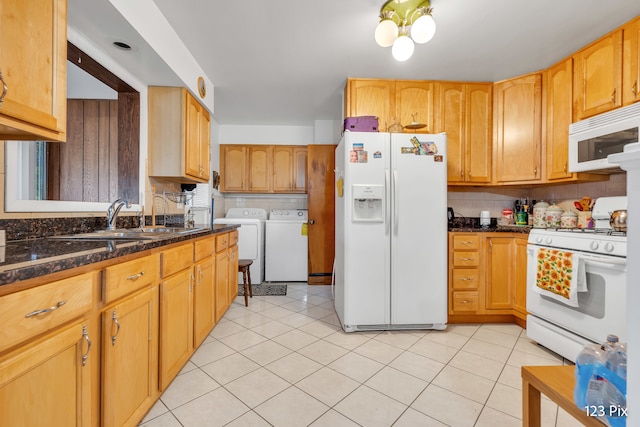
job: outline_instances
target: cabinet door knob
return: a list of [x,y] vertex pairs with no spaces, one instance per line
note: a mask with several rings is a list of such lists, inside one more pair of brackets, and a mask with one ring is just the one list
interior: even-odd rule
[[612,104],[615,104],[616,89],[614,87],[614,89],[611,96],[611,100]]
[[85,366],[87,362],[89,356],[92,343],[89,337],[86,325],[83,325],[83,329],[82,334],[83,337],[87,343],[87,349],[86,353],[82,355],[82,366]]
[[113,336],[112,334],[112,346],[114,346],[116,342],[117,338],[117,337],[119,334],[120,328],[121,326],[116,315],[116,311],[114,310],[112,313],[112,319],[114,323],[116,326],[116,332]]
[[[631,89],[632,95],[633,93],[634,98],[637,98],[638,91],[637,89],[638,85],[637,84],[637,80],[635,80],[633,85]],[[6,86],[5,87],[6,89]]]

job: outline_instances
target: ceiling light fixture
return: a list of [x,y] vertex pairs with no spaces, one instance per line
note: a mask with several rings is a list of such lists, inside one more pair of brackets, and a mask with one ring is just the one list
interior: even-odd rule
[[405,61],[412,56],[414,49],[414,43],[426,43],[432,39],[436,30],[436,25],[433,18],[429,0],[389,0],[382,6],[380,14],[380,21],[375,31],[375,39],[378,45],[385,47],[392,46],[392,56],[399,61]]

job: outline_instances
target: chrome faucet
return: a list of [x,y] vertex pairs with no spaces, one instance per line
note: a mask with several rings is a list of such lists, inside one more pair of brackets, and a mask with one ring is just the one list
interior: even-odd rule
[[122,207],[125,206],[130,209],[131,205],[130,202],[127,200],[119,198],[113,202],[110,206],[107,211],[107,230],[114,230],[116,227],[116,222],[117,216]]

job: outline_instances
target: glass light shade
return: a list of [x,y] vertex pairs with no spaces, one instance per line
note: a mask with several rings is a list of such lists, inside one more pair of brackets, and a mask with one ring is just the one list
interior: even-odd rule
[[411,57],[414,51],[414,44],[410,37],[405,34],[401,34],[394,42],[392,48],[392,54],[394,58],[398,61],[405,61]]
[[417,43],[426,43],[432,39],[434,35],[436,30],[436,26],[435,22],[433,18],[430,14],[426,14],[419,17],[411,26],[410,34],[412,39]]
[[378,45],[382,47],[388,47],[392,45],[398,36],[398,27],[393,20],[389,19],[383,19],[377,26],[375,32],[375,39]]

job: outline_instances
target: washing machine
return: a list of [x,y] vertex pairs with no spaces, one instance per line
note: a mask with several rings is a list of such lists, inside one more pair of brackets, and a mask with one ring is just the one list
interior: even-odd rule
[[[265,223],[267,219],[267,210],[260,208],[230,208],[227,212],[224,218],[216,218],[213,222],[214,224],[230,225],[235,224],[241,225],[238,229],[238,243],[239,259],[251,259],[253,262],[250,269],[252,284],[261,284],[264,280],[265,266],[264,262],[265,246]],[[238,284],[243,283],[242,274],[238,274]]]
[[308,211],[300,209],[292,210],[271,210],[265,228],[265,281],[301,281],[306,282],[308,278],[308,240],[307,231]]

